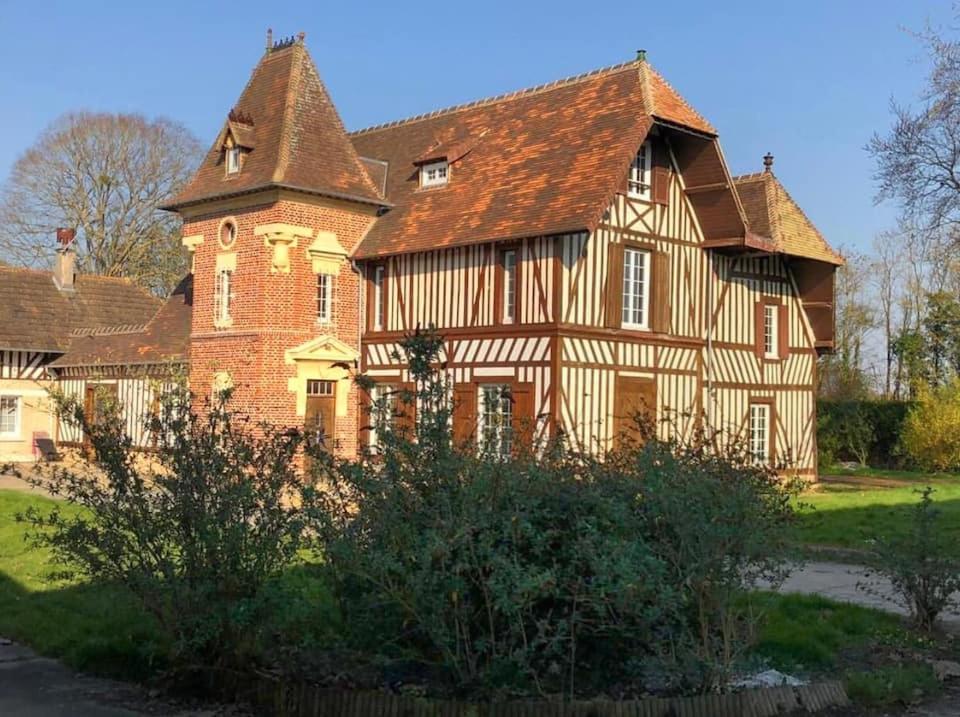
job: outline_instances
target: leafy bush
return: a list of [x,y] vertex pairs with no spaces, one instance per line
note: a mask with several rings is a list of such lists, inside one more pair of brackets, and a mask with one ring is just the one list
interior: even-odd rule
[[297,432],[279,432],[267,426],[255,427],[226,408],[226,399],[201,417],[191,412],[182,391],[165,395],[161,411],[149,424],[157,443],[154,465],[148,465],[133,447],[114,406],[100,401],[96,422],[90,421],[76,402],[60,398],[61,419],[81,426],[95,450],[97,461],[92,469],[58,469],[49,477],[34,476],[28,480],[83,510],[75,511],[30,509],[18,517],[31,525],[34,542],[49,547],[65,569],[88,579],[124,585],[155,618],[172,647],[171,665],[183,675],[196,667],[239,669],[248,665],[269,606],[263,588],[289,565],[300,547],[305,521],[299,503],[304,488],[293,459],[303,440]]
[[[922,490],[907,533],[898,537],[882,537],[878,538],[877,571],[889,579],[895,592],[909,610],[913,621],[918,628],[927,631],[932,629],[938,616],[952,601],[951,595],[960,588],[960,561],[953,557],[954,546],[951,538],[947,537],[941,527],[941,513],[932,498],[933,488],[927,487]],[[877,592],[876,586],[868,582],[863,587],[868,591]]]
[[817,404],[817,439],[820,468],[825,469],[840,461],[854,460],[863,465],[889,468],[902,467],[905,458],[901,449],[901,437],[904,421],[911,404],[907,402],[866,400],[840,401],[819,400]]
[[906,417],[903,432],[903,445],[906,452],[918,465],[928,470],[947,471],[960,469],[960,379],[955,379],[950,383],[934,389],[924,386],[919,387],[917,401]]
[[[403,656],[442,665],[455,683],[463,687],[570,694],[601,690],[698,690],[721,686],[750,636],[749,616],[735,597],[755,577],[778,578],[791,511],[790,490],[769,471],[697,446],[648,442],[625,447],[603,461],[572,451],[560,442],[544,447],[521,446],[507,459],[453,448],[450,433],[449,385],[437,357],[442,342],[432,334],[417,334],[402,343],[416,386],[415,396],[400,394],[372,408],[383,452],[357,461],[329,460],[318,465],[326,486],[315,507],[321,546],[352,645],[382,655]],[[411,430],[391,421],[395,412],[416,399],[417,425]]]

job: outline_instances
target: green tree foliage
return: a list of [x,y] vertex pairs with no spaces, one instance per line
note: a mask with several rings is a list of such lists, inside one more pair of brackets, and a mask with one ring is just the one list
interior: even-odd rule
[[79,404],[60,397],[61,419],[82,427],[97,456],[96,471],[70,468],[57,469],[50,477],[32,477],[31,482],[85,510],[68,512],[31,509],[19,518],[32,525],[34,541],[50,548],[63,567],[88,579],[124,585],[155,618],[173,647],[172,666],[184,676],[196,669],[248,667],[269,607],[263,587],[290,564],[301,544],[305,523],[302,501],[304,486],[293,459],[303,442],[301,434],[257,426],[227,409],[223,400],[202,417],[192,413],[183,391],[167,393],[159,413],[149,423],[156,442],[155,464],[134,449],[114,404],[100,400],[96,420],[88,420]]
[[[721,688],[749,639],[749,618],[735,597],[756,577],[779,578],[791,514],[791,489],[768,470],[750,465],[739,455],[718,455],[702,442],[689,446],[649,439],[642,445],[627,445],[602,461],[569,449],[560,441],[547,446],[521,445],[518,433],[514,456],[503,458],[452,445],[449,388],[439,356],[439,338],[429,333],[412,336],[401,345],[417,388],[374,403],[371,416],[383,449],[356,462],[331,460],[318,464],[319,478],[327,487],[315,508],[322,550],[353,646],[381,655],[406,655],[441,666],[461,688],[535,690],[544,693],[595,692],[619,683],[640,690],[700,690]],[[397,418],[418,401],[415,428]]]

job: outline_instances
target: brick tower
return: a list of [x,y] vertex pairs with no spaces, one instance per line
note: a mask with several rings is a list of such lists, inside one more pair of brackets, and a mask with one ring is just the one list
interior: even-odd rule
[[268,38],[267,49],[193,179],[166,208],[178,212],[183,220],[183,243],[193,254],[194,292],[191,344],[190,388],[201,404],[218,388],[233,387],[233,407],[280,426],[305,425],[323,431],[339,454],[355,454],[359,422],[356,389],[350,378],[359,360],[361,282],[348,257],[387,203],[349,140],[337,112],[304,45],[303,35],[275,43]]

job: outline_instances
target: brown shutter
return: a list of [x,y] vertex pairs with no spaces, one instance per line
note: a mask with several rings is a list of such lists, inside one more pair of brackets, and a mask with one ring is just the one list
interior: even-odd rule
[[652,270],[651,284],[652,288],[651,315],[652,322],[651,327],[654,332],[669,333],[671,327],[670,286],[670,255],[666,252],[654,251],[651,256]]
[[623,278],[624,246],[620,244],[610,244],[608,248],[608,257],[607,278],[605,302],[605,326],[612,328],[618,328],[622,325],[623,301]]
[[779,334],[778,339],[779,346],[778,351],[779,358],[784,359],[789,355],[789,335],[788,312],[786,305],[782,304],[778,307],[778,330]]
[[661,204],[667,204],[669,196],[670,164],[668,149],[666,145],[662,142],[656,142],[652,144],[652,176],[651,180],[652,186],[652,198],[654,202]]
[[513,424],[515,440],[515,447],[522,450],[532,447],[536,424],[533,384],[529,383],[521,383],[514,386],[511,391],[513,402]]
[[754,349],[755,353],[758,358],[763,358],[764,354],[764,305],[762,301],[757,301],[755,305],[754,319],[755,327],[755,340]]
[[474,384],[462,384],[455,386],[453,394],[454,401],[453,414],[453,437],[455,447],[465,447],[475,443],[476,439],[477,407],[477,390]]

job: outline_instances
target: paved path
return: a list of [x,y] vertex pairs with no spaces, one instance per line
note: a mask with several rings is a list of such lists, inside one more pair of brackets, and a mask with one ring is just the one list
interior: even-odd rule
[[210,717],[221,714],[241,714],[234,711],[184,711],[168,703],[154,699],[138,686],[74,673],[57,661],[40,657],[28,648],[0,640],[0,716],[23,717],[136,717],[163,715],[173,717]]
[[[862,566],[829,562],[808,562],[793,571],[780,588],[780,592],[789,593],[816,594],[831,599],[878,609],[902,615],[909,615],[908,610],[894,598],[893,590],[888,580],[877,575],[873,575],[869,569]],[[951,633],[960,634],[960,608],[954,606],[946,610],[941,616],[941,626]],[[872,585],[872,591],[868,593],[858,589],[857,583],[868,582]],[[954,596],[960,601],[960,593]]]

